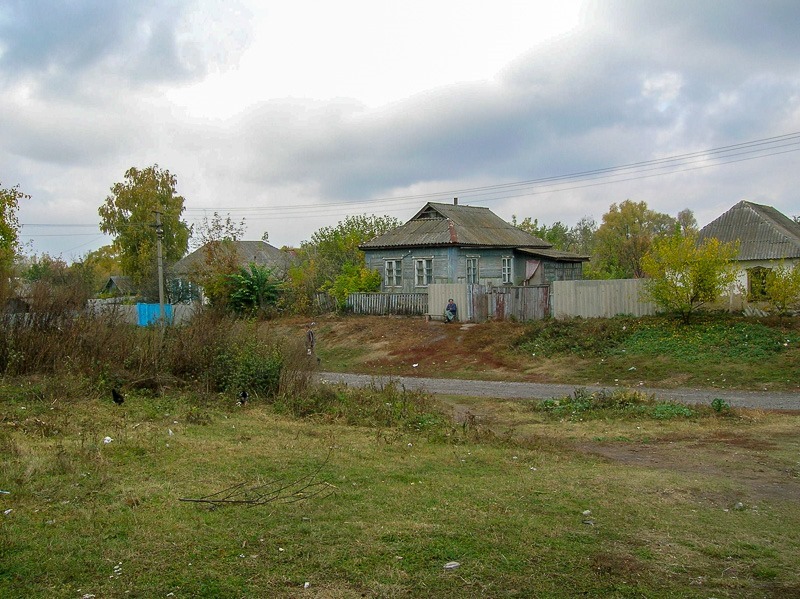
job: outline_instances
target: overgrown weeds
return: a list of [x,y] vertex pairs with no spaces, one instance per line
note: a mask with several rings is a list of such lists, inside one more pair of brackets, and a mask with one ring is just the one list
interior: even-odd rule
[[577,388],[571,395],[545,400],[532,404],[533,409],[560,418],[571,420],[582,420],[606,418],[622,419],[647,418],[658,420],[670,420],[678,418],[692,418],[725,415],[734,413],[724,401],[721,406],[718,399],[709,406],[688,406],[677,402],[659,401],[653,396],[633,390],[617,389],[591,392],[584,388]]

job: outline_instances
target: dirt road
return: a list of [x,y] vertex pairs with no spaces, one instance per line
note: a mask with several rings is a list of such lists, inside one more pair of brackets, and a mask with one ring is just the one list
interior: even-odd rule
[[[508,399],[544,399],[569,395],[579,386],[574,385],[446,379],[397,376],[388,377],[357,374],[321,372],[319,376],[321,380],[357,386],[367,385],[374,381],[379,383],[393,380],[410,389],[421,389],[437,394],[459,395],[473,397],[488,397]],[[654,395],[657,399],[675,401],[690,404],[710,404],[713,399],[720,398],[733,407],[773,410],[783,410],[800,411],[800,393],[784,393],[707,389],[661,389],[634,387],[638,391]],[[581,386],[591,391],[598,391],[612,387]]]

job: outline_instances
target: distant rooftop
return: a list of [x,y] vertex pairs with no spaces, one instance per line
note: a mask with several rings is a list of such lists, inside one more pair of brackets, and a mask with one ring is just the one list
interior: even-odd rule
[[700,239],[716,238],[723,242],[739,242],[739,252],[737,259],[741,261],[756,260],[778,260],[786,258],[800,258],[800,225],[772,207],[753,203],[748,201],[741,201],[700,230]]

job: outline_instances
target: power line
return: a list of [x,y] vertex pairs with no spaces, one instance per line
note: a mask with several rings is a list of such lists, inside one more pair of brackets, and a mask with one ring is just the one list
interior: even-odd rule
[[[185,212],[190,215],[211,212],[239,212],[255,219],[290,219],[332,216],[341,216],[343,209],[356,206],[375,211],[378,206],[390,204],[384,211],[398,212],[408,206],[424,200],[458,197],[484,203],[507,199],[569,191],[675,174],[775,156],[800,151],[800,131],[723,146],[648,160],[521,181],[408,195],[319,204],[276,204],[265,206],[200,208],[186,208]],[[25,223],[22,227],[100,227],[96,224]],[[138,223],[127,223],[121,226],[150,226]],[[68,236],[89,234],[62,234]],[[45,233],[31,236],[47,236]]]

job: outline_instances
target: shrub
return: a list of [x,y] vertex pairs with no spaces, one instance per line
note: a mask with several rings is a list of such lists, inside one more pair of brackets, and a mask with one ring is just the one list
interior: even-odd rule
[[660,420],[670,419],[678,417],[692,417],[696,415],[695,411],[685,405],[672,402],[657,402],[653,396],[649,396],[639,392],[621,389],[590,392],[583,388],[578,388],[569,396],[544,400],[535,404],[534,409],[560,417],[576,418],[619,416],[646,416]]

